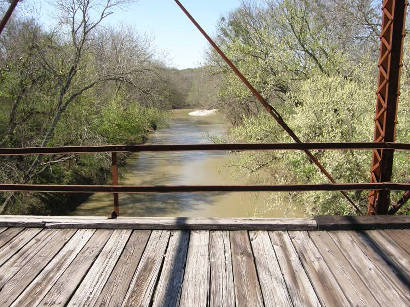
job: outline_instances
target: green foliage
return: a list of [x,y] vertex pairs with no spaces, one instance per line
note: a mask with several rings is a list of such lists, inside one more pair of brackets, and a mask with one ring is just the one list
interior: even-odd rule
[[135,143],[142,143],[148,133],[153,131],[165,124],[165,114],[156,108],[152,108],[142,107],[135,103],[127,108],[125,108],[118,104],[112,102],[103,109],[101,115],[96,118],[93,127],[95,131],[106,139],[108,143],[112,144]]
[[[374,25],[379,22],[378,12],[372,2],[361,0],[354,4],[344,5],[344,1],[299,1],[294,0],[268,1],[264,4],[251,0],[243,2],[240,8],[221,20],[218,39],[224,50],[249,80],[278,111],[303,142],[369,142],[373,140],[374,123],[373,119],[376,100],[378,29]],[[257,106],[250,93],[213,53],[209,60],[223,77],[219,93],[221,97],[221,107],[236,125],[230,133],[231,141],[244,142],[291,142],[290,138],[264,110]],[[287,152],[260,152],[235,154],[233,165],[251,176],[257,176],[259,172],[270,173],[272,183],[326,183],[327,180],[302,152]],[[338,182],[369,182],[371,158],[371,151],[326,151],[314,151],[315,155]],[[284,193],[280,196],[272,195],[272,202],[285,202],[300,205],[308,214],[355,214],[354,210],[339,192],[313,192],[309,193]],[[410,103],[409,42],[408,37],[405,42],[405,51],[397,129],[397,141],[410,143]],[[409,182],[409,153],[397,151],[395,155],[393,182]],[[366,212],[367,191],[350,193],[350,197]],[[392,193],[392,199],[396,201],[401,193]],[[402,213],[410,213],[408,209]]]
[[[166,111],[169,107],[168,96],[173,90],[168,83],[163,83],[158,73],[164,69],[151,58],[152,52],[144,41],[133,32],[116,30],[94,28],[92,38],[86,37],[81,50],[62,33],[50,32],[41,29],[34,21],[16,18],[10,22],[0,38],[0,147],[54,146],[120,144],[142,143],[149,133],[166,124]],[[104,184],[110,171],[110,156],[106,154],[84,155],[64,155],[45,155],[37,159],[30,156],[2,158],[5,167],[0,169],[0,182],[22,183],[67,184]],[[84,196],[72,194],[30,194],[16,193],[7,207],[1,207],[8,194],[4,193],[0,195],[0,211],[16,214],[67,214],[80,202],[84,200]],[[124,160],[126,156],[120,156],[120,161]]]

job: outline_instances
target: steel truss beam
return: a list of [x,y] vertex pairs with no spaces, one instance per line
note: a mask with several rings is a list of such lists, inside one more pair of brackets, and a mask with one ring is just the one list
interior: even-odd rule
[[13,0],[10,4],[10,5],[8,9],[0,22],[0,34],[1,34],[10,18],[17,5],[19,1],[20,0]]
[[[403,46],[403,42],[405,34],[405,23],[407,0],[384,0],[382,8],[382,25],[380,37],[380,52],[378,66],[379,70],[378,74],[377,101],[376,106],[375,125],[374,142],[394,142],[398,103],[400,80],[400,72],[402,64]],[[371,183],[391,182],[394,150],[377,149],[373,151],[371,171]],[[369,194],[368,215],[382,214],[387,214],[390,204],[390,195],[389,191],[372,190]]]

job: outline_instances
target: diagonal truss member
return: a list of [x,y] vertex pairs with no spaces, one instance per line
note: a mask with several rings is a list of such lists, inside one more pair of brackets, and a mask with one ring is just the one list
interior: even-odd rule
[[[403,44],[405,33],[405,23],[407,0],[384,0],[382,9],[383,13],[382,20],[382,25],[380,37],[380,52],[378,66],[378,81],[375,125],[374,142],[394,142],[396,133],[395,128],[396,124],[400,81],[400,72],[402,64],[403,48]],[[371,171],[371,183],[391,182],[394,150],[389,150],[377,149],[373,151]],[[387,214],[390,203],[390,192],[387,190],[372,190],[369,194],[368,215],[382,214]]]
[[[174,0],[188,18],[195,26],[201,33],[210,44],[237,76],[252,93],[265,109],[288,134],[296,143],[301,144],[303,143],[299,138],[283,119],[277,110],[268,103],[239,70],[232,62],[216,44],[186,9],[179,0]],[[319,161],[308,149],[303,150],[307,156],[309,160],[317,166],[323,175],[325,175],[331,183],[336,184],[336,180],[332,176]],[[358,213],[362,214],[360,209],[353,201],[348,195],[345,191],[339,191],[345,198],[355,209]]]

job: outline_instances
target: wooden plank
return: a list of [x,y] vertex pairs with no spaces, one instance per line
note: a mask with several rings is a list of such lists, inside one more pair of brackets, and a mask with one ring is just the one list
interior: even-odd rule
[[37,228],[41,228],[45,227],[45,223],[42,222],[38,220],[33,219],[30,217],[20,216],[22,217],[16,218],[17,217],[5,218],[4,216],[0,216],[0,226],[3,227],[8,227],[12,228],[16,227],[25,228],[33,227]]
[[0,233],[1,233],[7,229],[7,227],[0,227]]
[[15,301],[12,306],[20,307],[21,306],[34,306],[39,303],[68,267],[91,237],[94,234],[95,230],[78,230],[70,240],[52,260]]
[[286,284],[284,280],[280,266],[268,234],[266,231],[249,232],[249,234],[260,284],[265,303],[274,306],[293,306],[291,299],[288,292]]
[[312,218],[188,218],[172,217],[166,218],[148,217],[136,218],[122,217],[115,219],[108,219],[105,217],[50,217],[45,216],[41,217],[13,216],[0,216],[0,226],[14,226],[23,225],[26,227],[68,228],[85,228],[128,229],[151,230],[313,230],[317,228],[316,221]]
[[43,230],[31,240],[22,248],[9,259],[0,268],[0,288],[2,288],[7,282],[12,277],[24,266],[45,246],[52,243],[53,237],[60,231],[58,230]]
[[[388,252],[364,232],[350,232],[351,237],[361,250],[378,269],[381,273],[381,275],[388,283],[394,289],[410,304],[410,292],[408,291],[410,287],[410,278],[408,272],[408,268],[402,266],[394,259],[390,257]],[[407,256],[403,257],[407,259]]]
[[314,231],[309,233],[311,238],[322,255],[331,271],[335,277],[347,298],[353,306],[377,306],[378,304],[370,291],[344,256],[335,243],[326,231]]
[[0,266],[2,265],[16,253],[22,248],[34,237],[43,229],[40,228],[27,228],[22,231],[3,246],[0,250]]
[[160,269],[170,236],[170,231],[153,231],[150,237],[142,257],[132,280],[123,304],[129,306],[149,306],[153,295],[154,290],[159,274]]
[[121,229],[134,229],[157,230],[243,230],[241,229],[250,230],[312,230],[316,229],[316,222],[312,219],[244,219],[238,218],[226,219],[182,218],[135,218],[131,219],[106,220],[100,221],[69,221],[50,223],[46,223],[46,228],[98,228]]
[[409,229],[405,230],[393,229],[395,230],[389,229],[391,230],[383,230],[383,232],[384,232],[388,235],[399,245],[408,253],[410,254],[410,231]]
[[355,232],[345,231],[333,231],[329,233],[330,235],[344,255],[367,286],[380,305],[385,306],[406,306],[406,299],[401,296],[373,262],[361,249],[351,235]]
[[19,227],[11,227],[13,228],[8,228],[4,231],[0,233],[0,247],[4,246],[7,243],[20,233],[25,228]]
[[11,278],[7,282],[0,290],[0,306],[9,306],[23,291],[61,249],[74,234],[77,231],[73,229],[67,229],[65,230],[61,230],[53,237],[51,241],[40,250]]
[[76,220],[100,220],[107,219],[107,217],[105,216],[54,216],[42,215],[44,216],[38,215],[1,215],[0,217],[0,221],[5,221],[9,220],[14,221],[19,220],[34,221],[38,222],[55,221],[61,221],[69,219]]
[[212,231],[210,234],[210,288],[210,306],[235,306],[235,298],[232,265],[232,257],[230,243],[229,232],[225,231]]
[[[373,231],[366,231],[360,234],[362,237],[366,237],[366,239],[372,240],[374,245],[381,249],[384,255],[385,260],[389,261],[390,260],[395,262],[395,265],[397,265],[410,277],[410,261],[409,253],[402,249],[400,245],[399,245],[393,240],[384,232],[372,230]],[[409,287],[410,285],[410,278],[409,279]]]
[[279,263],[291,298],[295,307],[310,306],[321,306],[313,287],[304,269],[297,253],[287,232],[281,231],[275,231],[269,233],[271,240],[273,246]]
[[68,303],[67,306],[76,306],[93,305],[96,303],[97,299],[110,275],[128,240],[131,234],[132,230],[115,230],[94,263]]
[[410,229],[410,216],[392,216],[390,215],[386,216],[380,215],[375,216],[319,216],[315,217],[317,224],[318,230],[358,230],[381,229]]
[[295,232],[289,232],[290,238],[309,277],[319,299],[322,305],[331,306],[346,306],[350,304],[339,285],[337,282],[319,251],[311,240],[307,232],[301,232],[297,231]]
[[234,277],[235,298],[237,306],[264,306],[262,295],[257,275],[250,243],[247,231],[230,231],[230,236],[232,255],[232,261]]
[[173,231],[170,238],[162,270],[155,293],[152,306],[156,307],[165,306],[178,306],[180,298],[187,256],[189,240],[189,232],[183,231]]
[[113,231],[107,230],[97,230],[81,251],[52,287],[39,304],[39,306],[65,306],[72,295],[103,248],[110,237]]
[[209,231],[191,231],[189,246],[184,278],[181,295],[180,306],[207,306],[209,295],[209,272],[210,268],[209,261]]
[[151,231],[134,231],[132,234],[125,247],[122,254],[99,296],[95,306],[120,306],[124,300],[126,294],[133,276],[139,263],[144,250],[150,236]]

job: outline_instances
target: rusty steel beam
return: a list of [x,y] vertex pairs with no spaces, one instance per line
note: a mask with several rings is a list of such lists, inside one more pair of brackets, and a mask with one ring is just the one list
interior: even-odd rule
[[20,0],[13,0],[10,5],[8,9],[2,19],[0,23],[0,36],[1,34],[9,20],[19,1]]
[[389,214],[392,215],[394,214],[403,207],[410,198],[410,189],[403,194],[403,195],[392,207],[389,211]]
[[[232,62],[217,45],[181,3],[179,0],[174,0],[188,18],[196,27],[216,51],[244,84],[250,90],[254,96],[266,110],[276,121],[288,134],[296,143],[303,143],[299,138],[283,119],[278,111],[267,102],[259,92],[253,86],[247,79]],[[333,177],[313,154],[308,150],[303,150],[307,156],[310,161],[316,165],[324,176],[328,178],[331,183],[336,183],[336,181]],[[347,194],[346,192],[342,191],[340,193],[344,196],[347,201],[353,206],[358,213],[363,214],[359,208]]]
[[[118,185],[118,171],[117,154],[116,152],[112,152],[112,184],[114,185]],[[113,193],[113,203],[114,209],[112,213],[111,214],[111,218],[114,219],[118,217],[119,215],[119,197],[118,193]]]
[[302,184],[280,185],[237,185],[233,186],[227,185],[192,185],[188,186],[184,185],[174,186],[164,185],[154,186],[156,185],[144,186],[120,185],[56,185],[34,184],[0,184],[0,191],[11,192],[39,192],[62,193],[183,193],[187,192],[191,193],[200,192],[292,192],[297,191],[301,192],[316,191],[350,191],[375,189],[380,190],[394,190],[405,191],[410,189],[410,183],[348,183],[346,184]]
[[346,149],[355,150],[390,149],[410,151],[410,144],[404,143],[261,143],[257,144],[253,143],[247,144],[163,144],[123,145],[82,146],[45,147],[6,148],[0,148],[0,156],[38,155],[80,153],[124,152],[161,152],[184,151],[245,151],[268,150],[348,150]]
[[[380,52],[378,65],[379,69],[378,76],[377,98],[376,107],[374,142],[395,142],[397,113],[400,82],[400,72],[402,64],[403,48],[403,44],[405,33],[405,23],[407,0],[384,0],[382,8],[383,13],[382,20],[382,25],[380,37]],[[378,149],[373,151],[371,170],[371,183],[391,182],[392,173],[394,150],[388,150]],[[390,195],[389,191],[378,191],[374,190],[369,192],[368,215],[383,214],[387,214],[390,206]]]

